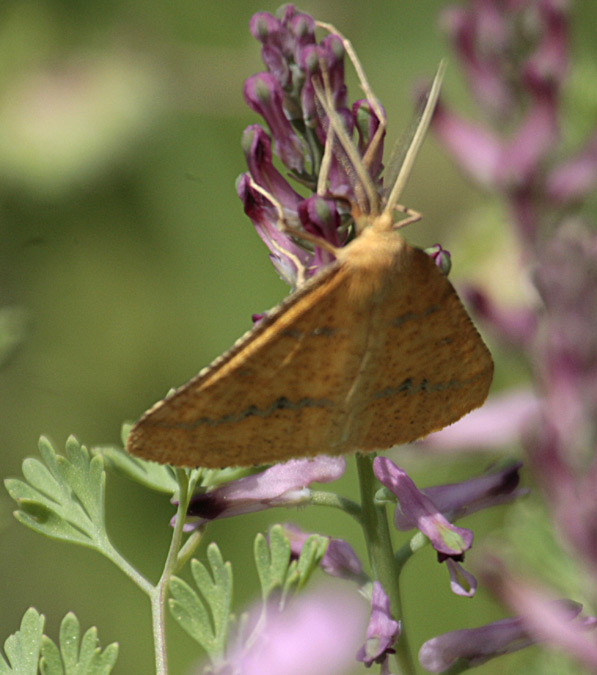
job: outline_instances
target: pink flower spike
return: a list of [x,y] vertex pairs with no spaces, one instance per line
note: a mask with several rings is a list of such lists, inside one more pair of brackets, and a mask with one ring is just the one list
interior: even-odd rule
[[474,181],[484,186],[495,186],[497,171],[502,155],[502,146],[499,140],[489,132],[482,128],[466,121],[462,118],[448,111],[439,100],[432,121],[432,127],[439,139],[453,156],[462,169],[468,173]]
[[532,94],[533,98],[530,104],[530,108],[524,121],[501,155],[499,161],[496,173],[497,182],[509,190],[516,189],[528,185],[537,174],[544,159],[553,148],[558,138],[557,105],[553,92],[547,87],[536,86]]
[[387,662],[388,656],[396,651],[391,647],[399,637],[401,628],[400,623],[392,619],[390,612],[390,604],[389,599],[379,581],[375,581],[372,588],[371,615],[367,630],[365,643],[357,653],[356,659],[369,667],[374,663],[381,664]]
[[464,553],[472,546],[473,534],[471,530],[454,526],[443,516],[432,501],[416,488],[414,483],[405,472],[388,459],[384,457],[376,457],[373,463],[373,469],[377,479],[399,499],[401,513],[430,540],[441,561],[447,558],[456,558],[461,559]]
[[546,191],[550,198],[558,205],[564,205],[583,199],[597,187],[597,132],[589,140],[585,148],[576,155],[560,164],[546,177]]
[[273,465],[262,472],[241,478],[194,497],[190,503],[187,515],[199,518],[196,527],[212,520],[258,511],[277,506],[297,506],[308,501],[310,493],[308,486],[313,482],[325,483],[338,479],[345,471],[345,461],[343,457],[330,457],[321,455],[314,459],[291,460],[285,463]]

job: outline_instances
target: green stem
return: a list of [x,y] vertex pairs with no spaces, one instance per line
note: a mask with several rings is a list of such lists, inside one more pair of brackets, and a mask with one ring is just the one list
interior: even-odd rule
[[150,596],[152,612],[152,623],[154,642],[154,651],[157,675],[167,675],[168,669],[165,626],[165,616],[168,585],[171,576],[176,568],[183,535],[183,528],[189,499],[188,484],[188,474],[182,469],[177,469],[177,476],[179,484],[179,501],[175,525],[170,546],[162,574],[158,583],[153,589]]
[[359,504],[351,500],[332,492],[314,490],[310,490],[310,503],[314,505],[335,507],[340,509],[353,517],[362,525],[362,510]]
[[429,544],[429,539],[419,531],[416,534],[412,536],[410,540],[399,549],[396,552],[394,557],[400,571],[402,568],[414,553]]
[[149,581],[134,568],[113,546],[106,534],[102,540],[101,548],[97,549],[110,560],[145,593],[150,596],[154,589],[153,584]]
[[[373,472],[372,464],[375,456],[372,454],[364,455],[357,453],[356,459],[360,485],[363,526],[373,577],[381,583],[390,600],[391,611],[392,617],[396,620],[401,620],[403,616],[402,605],[399,584],[399,569],[395,561],[385,507],[376,505],[374,498],[378,487]],[[414,675],[416,671],[411,655],[406,632],[403,625],[401,634],[394,646],[396,650],[395,658],[401,675]]]

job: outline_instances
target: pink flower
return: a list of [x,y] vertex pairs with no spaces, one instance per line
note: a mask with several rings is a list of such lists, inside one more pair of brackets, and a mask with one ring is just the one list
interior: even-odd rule
[[396,496],[400,505],[398,522],[404,517],[430,539],[432,545],[442,560],[450,557],[461,558],[465,551],[472,546],[473,534],[470,530],[454,526],[445,518],[432,501],[419,490],[405,472],[388,459],[384,457],[376,457],[373,463],[373,469],[378,480]]
[[379,582],[375,581],[372,588],[371,611],[370,620],[367,629],[367,640],[357,653],[357,660],[363,662],[368,668],[374,663],[381,664],[386,663],[389,655],[396,652],[392,647],[400,635],[400,623],[392,619],[390,612],[390,604],[389,599]]
[[230,659],[231,671],[249,675],[307,675],[339,675],[347,671],[354,663],[354,645],[361,641],[366,621],[366,604],[355,594],[326,587],[297,597],[282,613],[270,606],[265,621],[254,638],[239,647]]
[[186,515],[199,519],[196,523],[185,529],[195,528],[211,520],[258,511],[277,506],[296,506],[307,502],[310,494],[309,485],[313,482],[330,482],[339,478],[345,470],[345,460],[341,457],[330,457],[322,455],[312,459],[291,460],[281,464],[276,464],[261,472],[235,480],[192,498]]
[[535,419],[541,408],[541,401],[530,390],[520,389],[494,395],[480,408],[473,411],[465,417],[441,431],[431,434],[418,443],[438,451],[456,451],[488,449],[492,450],[519,442],[523,429]]

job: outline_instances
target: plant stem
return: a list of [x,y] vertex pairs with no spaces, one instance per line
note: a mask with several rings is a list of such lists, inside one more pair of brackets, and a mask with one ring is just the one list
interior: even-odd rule
[[[360,485],[363,527],[371,566],[374,579],[379,581],[390,600],[392,617],[396,620],[402,620],[403,613],[399,585],[399,569],[395,562],[385,506],[379,506],[375,504],[374,498],[377,487],[372,467],[374,454],[364,455],[357,453],[356,459]],[[403,625],[401,634],[394,646],[396,650],[396,661],[401,675],[412,675],[416,672],[409,648],[406,632]]]
[[310,492],[310,503],[314,505],[335,507],[340,509],[353,517],[362,525],[362,511],[360,505],[351,500],[331,492],[312,490]]
[[182,469],[177,469],[177,476],[179,484],[179,501],[172,539],[162,574],[158,583],[151,594],[152,622],[154,642],[154,650],[157,675],[167,675],[168,671],[165,626],[165,613],[169,579],[175,570],[182,541],[183,529],[189,499],[188,482],[188,476],[186,471]]

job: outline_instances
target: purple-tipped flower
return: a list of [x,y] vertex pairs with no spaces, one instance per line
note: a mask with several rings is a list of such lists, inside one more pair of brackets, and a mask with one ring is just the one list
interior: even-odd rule
[[396,496],[400,504],[399,512],[399,524],[404,517],[410,522],[412,527],[416,527],[429,538],[433,547],[438,553],[438,558],[440,562],[448,558],[461,560],[465,552],[472,546],[473,536],[472,531],[452,525],[429,498],[419,490],[405,472],[388,459],[384,457],[376,457],[373,463],[374,472],[379,481]]
[[244,86],[244,98],[251,109],[263,116],[271,131],[274,141],[275,152],[289,168],[298,172],[302,172],[304,156],[301,144],[285,114],[283,106],[284,95],[281,86],[274,76],[269,73],[260,73],[247,79]]
[[524,630],[521,618],[517,617],[498,621],[473,629],[463,629],[448,632],[428,640],[421,647],[418,655],[419,663],[430,673],[441,673],[458,662],[467,667],[475,667],[484,663],[494,657],[515,651],[530,645],[532,641]]
[[366,635],[366,642],[359,650],[356,657],[358,661],[363,662],[368,668],[375,663],[382,664],[387,662],[388,656],[395,653],[393,646],[400,634],[400,623],[392,619],[390,612],[390,604],[389,599],[380,583],[375,581],[372,588],[371,613]]
[[449,251],[445,249],[439,244],[434,244],[434,245],[423,250],[433,259],[433,260],[444,276],[448,276],[451,269],[451,256]]
[[278,506],[296,506],[306,503],[309,499],[310,491],[308,487],[312,482],[329,482],[338,479],[345,471],[345,460],[341,457],[329,457],[321,455],[314,459],[291,460],[282,464],[276,464],[262,472],[238,479],[192,498],[187,514],[189,517],[198,519],[191,527],[197,527],[212,520],[258,511]]
[[485,187],[494,185],[501,156],[502,150],[499,138],[489,131],[476,124],[467,121],[448,110],[440,99],[436,108],[432,123],[433,129],[444,146],[451,154],[462,169],[476,182]]
[[476,3],[473,7],[450,6],[443,14],[443,27],[450,37],[471,89],[477,101],[481,105],[493,116],[497,118],[505,114],[511,105],[511,93],[500,72],[501,55],[507,42],[506,16],[500,12],[493,2]]
[[[449,520],[453,521],[465,516],[483,509],[509,502],[525,492],[517,490],[520,478],[519,473],[522,463],[516,462],[499,471],[457,483],[423,488],[420,492],[431,500],[436,508]],[[398,504],[395,512],[394,523],[397,529],[405,531],[413,527],[411,517],[407,516]]]
[[[430,673],[441,673],[457,663],[466,668],[472,668],[481,665],[491,659],[515,651],[544,640],[537,635],[533,635],[529,616],[519,616],[493,622],[477,628],[457,630],[445,633],[429,640],[421,646],[418,657],[421,665]],[[583,651],[590,649],[590,645],[583,632],[595,626],[597,621],[594,617],[576,618],[582,607],[575,602],[546,602],[543,608],[546,613],[544,617],[545,626],[554,620],[554,628],[583,641]],[[596,650],[593,646],[590,662],[594,669],[597,662],[594,656]]]
[[[361,582],[363,581],[362,564],[352,547],[344,540],[327,536],[328,545],[325,553],[320,563],[322,570],[331,576]],[[297,560],[300,555],[303,547],[310,534],[303,531],[294,524],[286,523],[283,527],[284,534],[288,538],[291,548],[291,556]]]
[[594,132],[588,143],[574,156],[561,162],[548,175],[546,181],[546,188],[547,196],[558,206],[573,204],[587,197],[594,191],[597,184],[597,132]]

